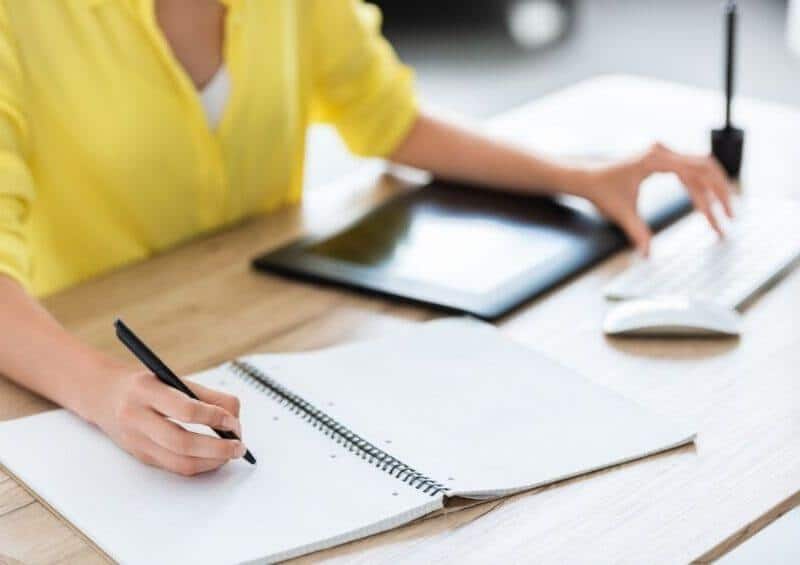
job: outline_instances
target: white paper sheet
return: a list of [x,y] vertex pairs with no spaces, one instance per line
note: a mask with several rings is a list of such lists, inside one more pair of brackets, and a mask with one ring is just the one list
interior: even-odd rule
[[695,432],[650,412],[611,391],[593,383],[528,348],[510,341],[489,325],[465,318],[441,320],[422,325],[401,336],[374,340],[311,353],[255,356],[248,358],[275,379],[400,460],[451,488],[454,493],[482,497],[541,485],[641,457],[692,441]]

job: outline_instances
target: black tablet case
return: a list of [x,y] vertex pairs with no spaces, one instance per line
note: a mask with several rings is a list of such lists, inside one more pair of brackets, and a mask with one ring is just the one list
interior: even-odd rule
[[[372,211],[349,227],[329,236],[303,239],[254,259],[253,264],[256,269],[304,280],[345,286],[354,289],[412,301],[451,311],[467,313],[486,319],[496,319],[521,304],[534,298],[627,246],[628,241],[620,230],[594,212],[549,198],[521,196],[436,181],[424,187],[398,196]],[[428,223],[439,216],[449,222],[474,222],[479,219],[483,231],[492,226],[507,236],[510,230],[525,230],[525,237],[546,237],[560,250],[553,256],[525,267],[484,290],[466,289],[455,280],[448,284],[392,273],[392,263],[398,247],[408,244],[406,236],[416,220],[424,216]],[[681,186],[676,182],[651,188],[639,208],[653,230],[662,229],[692,209]],[[474,267],[472,276],[481,277],[492,271],[492,258],[483,257]],[[436,265],[439,273],[448,260],[447,253],[425,259],[445,263]],[[470,252],[455,240],[452,248],[460,253]],[[515,250],[499,248],[494,256],[498,258]],[[425,245],[424,239],[412,244]]]

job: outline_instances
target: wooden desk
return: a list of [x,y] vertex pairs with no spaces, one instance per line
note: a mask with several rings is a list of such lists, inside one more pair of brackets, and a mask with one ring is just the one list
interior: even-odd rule
[[[364,562],[480,561],[673,563],[716,558],[800,502],[800,328],[800,272],[796,271],[747,311],[741,340],[621,340],[604,338],[599,329],[606,307],[600,288],[629,262],[629,254],[620,254],[585,275],[514,313],[499,324],[505,333],[556,358],[593,379],[663,414],[696,421],[699,435],[696,445],[590,476],[420,522],[398,530],[308,557]],[[432,310],[252,273],[247,263],[254,254],[285,242],[309,227],[340,222],[403,188],[391,179],[368,180],[313,192],[302,209],[292,209],[189,244],[171,252],[52,297],[45,302],[66,327],[100,349],[121,354],[110,325],[115,315],[122,315],[142,331],[181,372],[195,371],[249,352],[309,349],[375,334],[437,315]],[[706,148],[708,128],[720,122],[721,106],[718,96],[685,87],[629,77],[606,77],[586,82],[510,113],[491,124],[495,131],[554,152],[571,152],[565,141],[571,132],[584,145],[625,149],[619,140],[658,138],[686,149]],[[25,562],[103,562],[102,555],[7,476],[0,474],[0,555]],[[787,142],[800,130],[800,112],[779,106],[741,100],[735,111],[748,136],[743,186],[751,194],[800,195],[800,148]],[[0,419],[14,418],[52,408],[50,404],[0,379]]]

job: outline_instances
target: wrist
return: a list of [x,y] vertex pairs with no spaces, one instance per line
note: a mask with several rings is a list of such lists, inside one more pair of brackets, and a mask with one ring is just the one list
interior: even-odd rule
[[131,368],[114,359],[93,351],[74,368],[74,378],[69,379],[66,405],[79,416],[91,424],[99,424],[100,415],[107,406],[110,395],[109,390],[123,375],[132,372]]
[[544,161],[532,155],[528,161],[529,166],[523,178],[525,179],[526,192],[542,194],[567,194],[582,197],[588,197],[592,190],[594,173],[590,168],[574,164],[552,161]]
[[594,181],[595,171],[589,168],[577,167],[564,167],[559,184],[559,191],[571,195],[586,198],[590,198],[593,188],[596,184]]

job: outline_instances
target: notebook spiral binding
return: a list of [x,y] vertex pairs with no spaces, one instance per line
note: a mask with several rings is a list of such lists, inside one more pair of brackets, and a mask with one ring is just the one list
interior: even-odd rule
[[447,492],[449,488],[426,476],[372,444],[307,401],[283,387],[251,364],[237,360],[230,363],[232,371],[257,389],[267,394],[291,411],[308,422],[315,428],[370,464],[413,487],[431,496],[435,496]]

